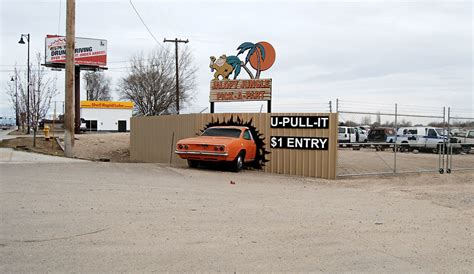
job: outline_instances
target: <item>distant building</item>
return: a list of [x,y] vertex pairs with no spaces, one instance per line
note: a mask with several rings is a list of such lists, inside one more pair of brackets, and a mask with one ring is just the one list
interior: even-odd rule
[[86,124],[87,131],[114,131],[123,132],[130,131],[130,116],[131,118],[134,105],[133,102],[124,102],[102,101],[81,101],[80,105],[81,109],[81,118]]

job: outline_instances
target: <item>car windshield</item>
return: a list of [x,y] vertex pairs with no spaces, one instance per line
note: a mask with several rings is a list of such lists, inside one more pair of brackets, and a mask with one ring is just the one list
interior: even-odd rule
[[436,128],[435,130],[437,131],[438,135],[443,136],[447,135],[444,133],[448,132],[446,131],[441,128]]
[[338,131],[338,133],[345,133],[345,128],[339,128]]
[[209,128],[203,132],[202,136],[215,136],[226,137],[239,138],[241,133],[241,131],[240,129],[232,128]]

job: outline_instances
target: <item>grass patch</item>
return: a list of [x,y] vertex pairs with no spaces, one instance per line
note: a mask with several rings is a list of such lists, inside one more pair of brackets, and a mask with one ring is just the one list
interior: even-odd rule
[[49,141],[45,141],[44,137],[36,137],[36,147],[33,147],[33,137],[18,137],[13,139],[3,140],[0,143],[0,147],[7,148],[12,148],[17,150],[28,151],[57,156],[64,156],[64,152],[62,151],[60,147],[54,139],[50,139]]

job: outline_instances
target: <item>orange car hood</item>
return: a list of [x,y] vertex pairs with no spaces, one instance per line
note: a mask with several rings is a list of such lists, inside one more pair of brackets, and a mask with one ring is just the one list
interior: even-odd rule
[[201,144],[220,145],[227,145],[235,141],[239,141],[239,138],[224,137],[208,136],[199,136],[201,137],[196,137],[183,139],[178,142],[178,143],[183,144]]

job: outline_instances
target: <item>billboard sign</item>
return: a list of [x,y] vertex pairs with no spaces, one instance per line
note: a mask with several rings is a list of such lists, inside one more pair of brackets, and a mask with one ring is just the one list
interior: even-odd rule
[[[80,65],[100,67],[105,67],[107,62],[107,40],[102,39],[98,39],[75,37],[75,64]],[[45,65],[64,64],[66,59],[66,36],[47,35],[45,39]]]

